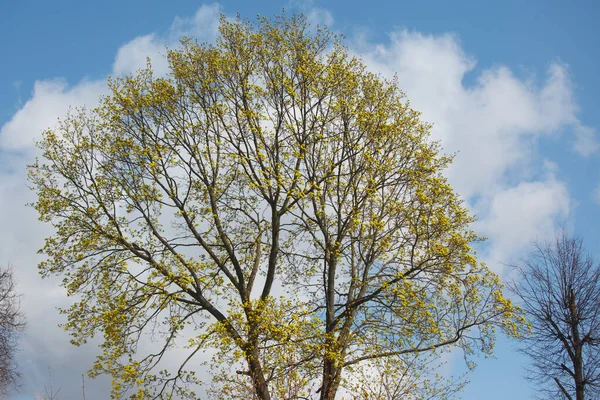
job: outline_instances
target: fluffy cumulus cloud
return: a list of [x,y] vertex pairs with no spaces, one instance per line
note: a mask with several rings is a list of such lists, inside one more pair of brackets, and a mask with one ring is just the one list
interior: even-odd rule
[[526,248],[531,240],[542,240],[551,238],[555,223],[568,219],[571,208],[572,202],[565,183],[557,180],[552,175],[543,180],[533,181],[523,181],[514,186],[497,191],[482,208],[486,208],[487,216],[476,224],[478,232],[492,239],[493,246],[488,254],[489,261],[494,265],[505,262],[510,262],[512,257],[517,255]]
[[[90,368],[97,350],[94,346],[73,347],[68,342],[68,337],[58,325],[66,320],[58,314],[58,308],[68,306],[71,300],[67,298],[57,279],[42,280],[37,273],[36,265],[42,260],[35,252],[43,246],[43,238],[51,234],[51,227],[40,224],[33,209],[24,205],[34,200],[34,195],[26,187],[25,168],[27,163],[32,162],[36,154],[35,141],[40,139],[42,131],[53,126],[72,109],[78,107],[94,108],[98,103],[100,96],[108,92],[105,80],[84,80],[70,86],[64,78],[42,77],[33,86],[31,95],[8,121],[0,127],[0,152],[3,158],[0,167],[0,233],[3,245],[0,249],[0,265],[13,264],[20,290],[24,293],[22,308],[28,318],[28,327],[19,356],[23,374],[23,385],[20,390],[24,398],[31,399],[34,392],[44,393],[44,385],[49,386],[49,373],[52,377],[54,389],[61,387],[60,398],[81,398],[81,374]],[[146,66],[148,57],[156,74],[166,74],[168,66],[165,56],[167,47],[175,46],[181,36],[192,36],[204,40],[212,40],[216,37],[221,6],[214,4],[201,6],[192,17],[176,17],[169,31],[163,35],[154,33],[134,38],[117,49],[111,73],[118,76],[126,75]],[[91,400],[108,399],[109,378],[99,378],[85,383],[87,398]]]
[[32,96],[13,116],[8,122],[1,127],[0,134],[0,145],[3,150],[25,150],[31,148],[40,137],[42,131],[57,124],[57,118],[65,115],[73,107],[87,106],[92,107],[96,105],[100,96],[106,92],[106,83],[97,81],[84,81],[70,88],[63,79],[51,79],[47,80],[35,81]]
[[[574,155],[588,156],[598,150],[596,132],[579,121],[571,81],[565,64],[551,63],[542,79],[517,77],[508,67],[502,65],[478,69],[476,59],[464,52],[457,37],[450,34],[437,36],[405,31],[391,33],[389,43],[373,45],[362,37],[355,40],[355,51],[362,56],[370,67],[389,77],[396,75],[400,87],[405,91],[413,107],[423,112],[423,119],[433,122],[432,134],[447,153],[456,153],[455,161],[448,171],[450,182],[467,201],[479,219],[477,228],[491,239],[485,253],[494,268],[501,272],[499,261],[506,261],[521,250],[541,232],[551,231],[554,224],[569,217],[572,203],[564,183],[549,174],[543,160],[537,152],[537,142],[548,136],[567,131]],[[474,84],[465,85],[467,74],[475,74]]]
[[579,124],[577,124],[575,128],[575,137],[573,145],[574,149],[580,154],[585,157],[591,156],[591,155],[596,153],[599,150],[600,146],[596,138],[596,132],[593,128]]
[[316,6],[315,5],[313,0],[291,0],[289,4],[293,10],[296,10],[303,13],[313,28],[320,26],[325,26],[332,27],[334,23],[334,18],[331,12],[327,9]]
[[[474,84],[467,86],[463,83],[467,75],[476,68],[476,59],[464,53],[457,38],[450,34],[435,36],[405,31],[391,34],[390,44],[373,46],[363,41],[357,43],[360,53],[371,67],[388,76],[397,75],[399,84],[415,108],[423,112],[424,119],[434,123],[433,136],[440,141],[447,152],[460,152],[450,173],[459,191],[466,197],[485,191],[498,184],[510,169],[530,162],[534,148],[531,144],[541,136],[551,134],[562,128],[575,128],[577,144],[584,140],[594,144],[596,140],[592,129],[584,126],[576,117],[577,108],[573,98],[569,77],[565,66],[557,63],[551,64],[542,83],[517,78],[507,66],[497,66],[479,71]],[[574,148],[580,150],[580,144]]]
[[146,67],[149,59],[155,73],[162,74],[168,72],[168,63],[164,55],[166,51],[164,43],[154,34],[150,34],[133,39],[125,44],[118,50],[113,67],[113,74],[120,76],[129,74]]
[[[31,96],[6,124],[0,127],[0,145],[3,150],[28,150],[33,146],[43,130],[56,125],[58,118],[64,116],[73,107],[84,107],[92,108],[97,105],[100,96],[107,93],[106,81],[103,79],[95,81],[84,80],[70,87],[63,78],[52,78],[35,81]],[[202,5],[193,17],[176,17],[168,32],[162,35],[152,33],[134,38],[123,45],[117,50],[111,73],[117,76],[135,73],[138,69],[145,68],[149,59],[155,73],[162,76],[168,72],[168,63],[166,59],[166,49],[177,45],[179,38],[186,36],[191,36],[208,41],[214,40],[218,31],[218,22],[221,10],[218,4]]]
[[[387,43],[373,43],[364,37],[351,40],[351,48],[364,59],[371,68],[389,77],[395,74],[413,107],[423,112],[423,119],[434,123],[432,134],[449,154],[457,152],[455,162],[448,172],[449,179],[479,218],[475,229],[491,238],[484,254],[496,267],[523,249],[530,240],[551,231],[555,222],[569,218],[573,202],[564,183],[557,178],[551,163],[547,163],[537,152],[537,142],[550,135],[570,135],[562,138],[572,145],[573,156],[588,156],[598,151],[596,132],[577,118],[577,108],[567,67],[559,63],[552,63],[542,77],[520,78],[506,66],[478,68],[475,56],[467,54],[456,36],[449,34],[436,36],[406,31],[391,32]],[[0,130],[0,151],[12,165],[0,164],[0,237],[5,245],[0,249],[0,263],[14,263],[22,291],[26,293],[22,303],[31,323],[21,357],[26,380],[23,393],[41,389],[49,367],[53,369],[53,379],[65,386],[61,393],[63,398],[78,398],[80,389],[70,383],[80,380],[80,374],[90,365],[95,348],[75,349],[68,344],[65,334],[56,326],[59,318],[55,307],[69,303],[54,281],[42,281],[36,276],[35,265],[41,260],[34,254],[51,229],[38,223],[34,211],[22,205],[34,196],[25,188],[24,164],[32,161],[34,143],[43,129],[52,126],[74,106],[93,107],[107,89],[104,81],[83,81],[71,86],[60,78],[42,77],[35,83],[31,96]],[[131,73],[145,66],[147,56],[159,74],[167,73],[166,46],[175,46],[179,37],[186,35],[212,41],[216,36],[221,7],[215,4],[200,7],[194,16],[176,18],[168,31],[162,34],[154,33],[134,38],[116,50],[112,73],[117,76]],[[310,20],[317,23],[333,24],[333,18],[329,11],[302,3]],[[106,392],[97,391],[99,397],[93,397],[91,388],[87,399],[106,398]],[[107,384],[86,383],[86,387],[99,388]]]
[[[43,246],[43,238],[52,233],[51,227],[38,223],[35,211],[23,205],[34,200],[34,194],[26,187],[24,173],[25,163],[32,161],[26,156],[21,158],[14,158],[14,174],[0,174],[0,239],[3,244],[0,248],[0,266],[12,265],[17,279],[18,289],[22,294],[21,307],[27,318],[27,329],[18,354],[22,375],[22,386],[19,391],[25,399],[32,399],[33,393],[44,393],[44,387],[52,384],[55,391],[60,388],[60,398],[69,399],[81,398],[81,374],[91,367],[96,349],[91,346],[76,348],[68,343],[69,338],[58,324],[66,321],[59,314],[57,308],[67,306],[70,300],[66,299],[64,291],[59,285],[60,280],[56,278],[42,280],[37,273],[36,265],[42,260],[41,256],[36,254],[36,250]],[[107,377],[85,383],[88,399],[97,400],[108,398],[106,387],[110,387],[110,381]]]
[[176,17],[166,35],[160,35],[153,33],[135,38],[120,47],[117,52],[113,66],[113,74],[121,76],[134,73],[139,69],[145,68],[149,59],[155,74],[164,76],[168,71],[168,62],[166,58],[167,48],[176,46],[181,38],[186,37],[196,38],[200,41],[211,41],[215,39],[218,31],[218,26],[221,9],[217,3],[210,5],[202,5],[192,17]]
[[[34,201],[34,194],[26,187],[25,170],[26,164],[32,162],[35,154],[35,141],[40,139],[42,131],[57,124],[59,117],[63,117],[74,107],[94,107],[98,102],[99,96],[107,92],[106,83],[98,81],[82,81],[77,85],[69,86],[64,79],[48,79],[35,82],[31,96],[13,116],[0,129],[0,150],[2,161],[0,169],[0,238],[3,244],[0,248],[0,266],[13,265],[19,289],[23,294],[21,306],[28,320],[28,324],[19,355],[23,378],[20,392],[29,400],[34,392],[44,393],[44,386],[50,387],[50,374],[55,391],[62,386],[60,393],[65,398],[77,398],[80,389],[70,383],[80,381],[82,373],[91,367],[94,349],[78,349],[68,344],[68,338],[57,323],[65,321],[59,316],[57,308],[66,306],[68,301],[58,279],[40,280],[36,266],[42,259],[35,252],[43,246],[43,238],[51,233],[51,228],[38,222],[35,211],[24,204]],[[110,385],[106,378],[85,384],[89,391],[97,392],[106,399],[105,387]]]

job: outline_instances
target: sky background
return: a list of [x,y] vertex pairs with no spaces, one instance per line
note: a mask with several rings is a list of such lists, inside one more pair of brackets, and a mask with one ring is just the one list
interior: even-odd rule
[[[156,69],[164,71],[165,46],[174,46],[183,34],[211,41],[215,36],[219,14],[248,16],[278,14],[282,8],[305,12],[311,22],[324,24],[344,33],[351,51],[361,56],[371,69],[385,76],[396,76],[413,107],[423,112],[423,119],[434,124],[433,135],[448,153],[457,153],[453,166],[446,172],[452,184],[479,219],[474,228],[489,239],[478,253],[502,278],[509,278],[504,264],[525,255],[532,240],[549,238],[555,226],[566,225],[581,235],[590,251],[600,256],[598,222],[600,217],[599,94],[600,4],[594,1],[506,1],[492,3],[479,1],[361,2],[351,0],[324,2],[238,2],[202,3],[191,1],[58,1],[0,0],[0,155],[0,265],[13,264],[29,325],[19,353],[24,380],[16,399],[31,399],[34,392],[43,392],[50,371],[54,388],[61,387],[61,399],[81,399],[81,374],[91,366],[96,347],[74,348],[58,324],[65,320],[55,308],[70,303],[55,279],[42,280],[35,269],[42,257],[36,253],[51,228],[38,222],[34,210],[24,205],[35,199],[26,186],[25,165],[36,158],[35,140],[72,106],[95,106],[100,95],[106,92],[106,77],[130,73],[143,66],[148,55]],[[462,396],[466,399],[530,399],[536,390],[521,377],[525,360],[514,351],[514,343],[500,336],[495,359],[481,360]],[[87,400],[107,399],[107,378],[85,382]],[[448,368],[458,370],[459,360],[451,360]]]

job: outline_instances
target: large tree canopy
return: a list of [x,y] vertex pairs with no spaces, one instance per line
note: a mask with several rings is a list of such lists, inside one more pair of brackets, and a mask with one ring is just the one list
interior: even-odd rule
[[[194,397],[193,384],[204,349],[214,349],[214,389],[227,398],[334,398],[339,389],[380,398],[414,398],[419,393],[439,397],[446,387],[429,384],[427,370],[431,355],[460,346],[468,355],[475,351],[492,352],[495,326],[514,334],[522,317],[504,296],[497,276],[476,260],[471,244],[480,238],[468,227],[473,220],[441,173],[450,161],[429,138],[429,128],[409,106],[395,82],[383,80],[350,55],[330,31],[310,28],[302,16],[247,21],[222,19],[219,39],[212,45],[183,39],[181,47],[168,52],[170,75],[156,78],[149,67],[136,75],[110,80],[111,93],[96,110],[71,113],[39,143],[44,158],[29,167],[30,180],[39,197],[35,205],[42,219],[57,228],[41,251],[48,257],[40,266],[42,275],[59,274],[75,302],[66,312],[74,344],[81,344],[97,333],[103,333],[102,350],[91,373],[113,375],[113,396],[128,392],[139,398]],[[187,351],[179,368],[160,371],[164,355],[174,347]],[[143,354],[137,347],[146,333],[162,337],[157,350]]]

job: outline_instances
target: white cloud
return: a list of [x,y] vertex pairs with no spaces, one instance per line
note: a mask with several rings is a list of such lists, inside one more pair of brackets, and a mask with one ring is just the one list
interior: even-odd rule
[[506,263],[519,254],[535,239],[543,240],[551,237],[557,222],[563,222],[568,218],[571,211],[572,202],[565,183],[550,177],[544,181],[523,182],[495,193],[487,205],[486,216],[476,225],[477,231],[491,239],[491,248],[486,257],[493,267],[499,268],[499,263]]
[[306,15],[308,20],[311,25],[316,26],[325,26],[330,27],[334,24],[334,19],[332,15],[328,10],[322,8],[314,7],[307,11]]
[[[63,78],[56,78],[35,81],[31,98],[19,109],[7,123],[0,127],[0,145],[3,149],[24,150],[33,146],[36,140],[40,138],[42,131],[56,124],[59,117],[65,116],[69,108],[85,106],[91,109],[97,105],[100,96],[108,92],[105,79],[93,81],[84,80],[70,87]],[[112,69],[114,75],[121,76],[134,73],[139,69],[145,68],[149,57],[155,75],[165,75],[168,71],[168,63],[166,59],[167,47],[175,47],[181,37],[186,35],[195,37],[200,41],[213,41],[218,32],[218,22],[221,10],[217,3],[208,5],[202,5],[192,17],[176,17],[166,36],[153,33],[137,37],[126,43],[117,50]]]
[[113,66],[113,74],[121,76],[134,73],[138,70],[146,67],[148,57],[154,73],[159,76],[166,75],[169,70],[166,56],[168,48],[176,47],[180,39],[185,36],[192,37],[201,41],[214,41],[218,32],[219,20],[221,9],[217,3],[209,5],[202,5],[192,17],[175,17],[167,35],[160,35],[153,33],[137,37],[123,45],[118,51]]
[[205,41],[212,42],[216,37],[218,33],[219,19],[222,12],[221,6],[217,3],[211,4],[203,4],[192,17],[176,17],[169,31],[169,40],[172,44],[176,43],[179,39],[185,36],[196,38],[200,41]]
[[[100,96],[109,92],[104,79],[93,81],[83,80],[73,86],[61,78],[39,80],[35,82],[31,96],[4,125],[0,126],[0,151],[2,158],[0,165],[0,228],[0,235],[3,245],[0,249],[0,265],[11,263],[14,267],[19,290],[23,292],[22,308],[28,318],[28,328],[22,343],[22,351],[18,353],[23,374],[23,384],[19,392],[27,398],[32,398],[34,392],[44,392],[44,385],[48,384],[48,373],[50,369],[54,388],[61,387],[60,398],[81,398],[81,374],[86,372],[91,366],[98,349],[92,345],[77,347],[70,345],[68,335],[57,325],[66,319],[58,313],[57,307],[66,307],[73,301],[67,298],[57,279],[42,280],[37,273],[36,265],[42,260],[36,253],[43,245],[43,238],[51,234],[51,227],[39,223],[35,211],[31,208],[25,207],[25,203],[34,201],[34,194],[26,188],[25,165],[35,160],[34,142],[41,138],[42,131],[57,124],[58,118],[64,117],[72,106],[92,108],[98,104]],[[216,36],[220,7],[216,5],[204,5],[192,18],[176,18],[171,28],[165,36],[154,33],[132,39],[116,51],[112,74],[121,75],[132,73],[146,65],[146,57],[150,57],[154,70],[161,75],[167,73],[166,46],[177,45],[176,36],[185,34],[194,35],[201,40],[210,40]],[[109,398],[110,379],[102,377],[94,380],[86,380],[86,395],[88,400],[99,400]]]
[[72,87],[68,87],[67,83],[61,79],[35,81],[31,98],[17,111],[9,121],[0,128],[0,146],[5,150],[24,150],[32,147],[39,138],[42,131],[56,124],[59,117],[63,117],[71,107],[86,105],[91,108],[98,103],[99,97],[107,91],[105,82],[93,81],[83,81]]
[[324,26],[331,27],[334,23],[334,18],[331,12],[327,9],[315,6],[314,1],[312,0],[292,0],[288,2],[292,9],[296,9],[301,12],[306,16],[307,20],[311,25],[311,28],[315,29],[318,26]]
[[[424,120],[434,122],[433,135],[449,153],[460,152],[449,172],[452,182],[462,195],[467,198],[492,189],[500,183],[508,171],[529,164],[535,150],[535,143],[541,135],[546,135],[563,128],[585,128],[576,118],[576,105],[574,101],[568,74],[565,65],[554,63],[550,65],[545,82],[540,86],[531,81],[518,79],[507,66],[500,66],[484,69],[478,73],[473,86],[465,86],[464,81],[467,74],[475,72],[476,60],[465,53],[456,37],[449,34],[434,36],[413,32],[401,31],[390,34],[390,43],[386,45],[357,41],[357,52],[364,57],[368,65],[388,76],[397,75],[399,85],[406,93],[413,107],[422,112]],[[588,134],[588,139],[593,143],[594,137]]]
[[[584,125],[577,117],[578,110],[566,64],[551,63],[542,82],[532,79],[519,79],[507,66],[499,65],[488,68],[478,68],[475,58],[465,53],[457,37],[451,34],[435,36],[405,31],[393,32],[387,44],[368,43],[364,35],[354,40],[355,51],[364,58],[370,67],[389,77],[396,75],[400,87],[404,90],[413,107],[423,113],[423,119],[435,123],[431,135],[440,141],[445,152],[458,154],[447,174],[453,187],[468,201],[479,218],[476,229],[490,238],[483,255],[497,271],[502,271],[499,262],[505,262],[518,253],[536,237],[552,231],[555,223],[563,220],[570,215],[573,202],[564,183],[557,179],[538,153],[538,141],[567,131],[572,138],[573,148],[580,155],[587,156],[599,150],[595,130]],[[475,74],[472,85],[465,85],[467,74]]]
[[121,76],[134,73],[138,70],[147,67],[147,60],[150,59],[153,69],[157,75],[165,75],[168,71],[168,64],[165,55],[167,51],[165,45],[155,34],[149,34],[144,36],[138,37],[130,41],[124,45],[118,50],[113,66],[113,74]]
[[581,155],[585,157],[588,157],[597,152],[600,148],[600,144],[599,144],[596,136],[596,132],[593,128],[581,125],[577,125],[575,128],[575,139],[573,145],[574,150]]
[[[20,350],[17,354],[23,378],[19,392],[31,400],[33,392],[44,393],[44,385],[49,385],[49,372],[55,390],[61,387],[60,398],[67,399],[81,398],[81,374],[86,372],[91,366],[97,349],[91,346],[75,347],[69,344],[69,336],[57,325],[65,321],[65,317],[60,315],[56,307],[67,307],[72,300],[66,298],[64,290],[59,287],[60,279],[56,278],[42,280],[38,274],[36,266],[42,260],[42,256],[36,254],[36,250],[43,246],[43,238],[52,233],[52,227],[39,223],[35,210],[23,205],[34,200],[35,195],[25,186],[25,163],[30,162],[29,157],[14,158],[15,174],[0,174],[0,239],[3,244],[0,248],[0,266],[12,265],[17,283],[17,290],[22,293],[21,307],[28,320],[25,334],[20,343]],[[108,398],[110,379],[86,380],[86,392],[88,400],[99,400]]]

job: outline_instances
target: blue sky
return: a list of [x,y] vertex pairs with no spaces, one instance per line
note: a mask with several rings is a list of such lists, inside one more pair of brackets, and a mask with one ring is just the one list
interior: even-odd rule
[[[582,235],[590,250],[600,255],[598,224],[600,216],[599,174],[600,80],[598,76],[600,29],[597,23],[600,7],[595,1],[564,2],[554,1],[451,2],[445,1],[398,2],[371,1],[289,2],[238,2],[202,3],[190,1],[100,1],[0,1],[0,53],[4,56],[0,68],[0,202],[0,264],[13,263],[24,295],[23,305],[31,321],[21,357],[25,378],[20,399],[31,398],[34,391],[42,391],[50,367],[55,386],[62,386],[63,399],[78,396],[80,375],[88,366],[95,350],[70,348],[67,337],[56,325],[62,321],[55,307],[66,303],[62,291],[56,288],[56,281],[40,281],[34,267],[41,259],[35,254],[49,228],[38,224],[34,212],[23,205],[33,198],[25,187],[24,166],[36,156],[32,144],[44,127],[51,125],[71,105],[92,104],[103,93],[106,76],[130,72],[141,66],[146,54],[158,60],[166,45],[173,45],[180,34],[195,35],[206,41],[214,36],[214,23],[219,11],[231,16],[238,12],[246,17],[279,13],[282,9],[303,11],[315,22],[324,22],[345,33],[348,45],[374,69],[388,76],[395,73],[413,106],[423,112],[423,118],[434,124],[433,134],[448,152],[459,152],[448,176],[479,220],[474,227],[490,239],[480,250],[480,257],[505,278],[507,273],[502,264],[524,255],[531,240],[547,238],[556,225],[566,224]],[[524,362],[507,339],[500,338],[495,359],[481,360],[462,396],[466,399],[531,399],[535,389],[521,378]],[[88,399],[102,398],[103,381],[88,384]]]

